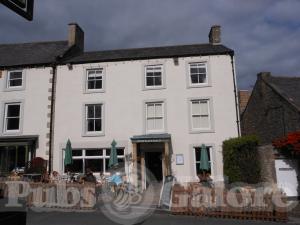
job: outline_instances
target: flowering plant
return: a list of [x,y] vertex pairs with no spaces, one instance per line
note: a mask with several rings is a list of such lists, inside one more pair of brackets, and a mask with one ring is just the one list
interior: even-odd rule
[[275,148],[279,150],[282,154],[290,156],[294,156],[299,157],[300,155],[300,131],[295,131],[297,132],[292,132],[285,136],[281,138],[275,139],[272,143]]

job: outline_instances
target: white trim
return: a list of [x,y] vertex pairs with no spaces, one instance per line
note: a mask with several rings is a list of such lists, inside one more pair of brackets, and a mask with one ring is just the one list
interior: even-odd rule
[[[189,128],[189,132],[192,133],[211,133],[215,132],[214,112],[213,109],[213,98],[211,97],[195,97],[191,98],[188,98],[188,104]],[[193,128],[192,121],[192,101],[200,101],[202,100],[207,100],[208,102],[208,108],[210,127],[208,128],[198,128],[200,129]]]
[[[167,132],[167,128],[166,117],[167,113],[166,112],[166,101],[164,100],[158,99],[156,100],[148,100],[144,101],[143,107],[144,117],[144,128],[145,134],[162,133]],[[148,130],[147,127],[147,105],[150,104],[158,104],[160,103],[162,104],[162,108],[163,124],[163,129],[157,130]]]
[[[105,106],[104,102],[85,102],[87,103],[83,103],[82,120],[82,136],[85,137],[93,137],[104,136],[105,134]],[[88,132],[86,128],[86,106],[89,105],[101,105],[101,131],[92,132]]]
[[[187,61],[186,64],[186,76],[187,88],[198,88],[207,87],[211,87],[211,73],[210,64],[208,58],[206,59],[195,60]],[[190,65],[193,64],[205,64],[206,72],[206,78],[207,82],[205,83],[192,84],[191,82]]]
[[[18,69],[14,70],[10,70],[6,71],[5,78],[4,87],[4,91],[8,92],[13,91],[21,91],[25,90],[26,82],[26,75],[25,70],[21,69]],[[10,87],[9,84],[10,78],[10,74],[13,72],[21,72],[22,74],[22,85],[20,86],[16,86]]]
[[[1,132],[2,130],[2,135],[18,135],[22,134],[23,130],[24,112],[24,100],[11,100],[13,101],[9,101],[3,102],[2,107],[3,105],[2,120],[1,118],[2,123],[0,124],[2,127]],[[19,129],[17,130],[11,130],[7,131],[6,126],[6,119],[7,105],[18,105],[16,104],[20,105],[19,125]]]
[[[148,63],[146,64],[142,64],[142,90],[146,91],[147,90],[156,90],[165,89],[166,87],[166,79],[165,64],[163,63]],[[147,68],[148,67],[154,67],[157,66],[161,67],[161,80],[162,84],[158,86],[147,86],[147,81],[146,77],[147,73],[146,74]]]
[[[97,66],[93,67],[84,67],[83,85],[83,89],[85,94],[100,93],[104,93],[106,88],[106,68],[103,66]],[[101,73],[102,81],[102,88],[100,89],[88,89],[88,71],[91,70],[102,70],[102,75]]]

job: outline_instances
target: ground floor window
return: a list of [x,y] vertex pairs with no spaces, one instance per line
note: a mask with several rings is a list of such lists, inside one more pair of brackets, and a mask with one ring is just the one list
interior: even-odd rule
[[210,169],[208,171],[204,171],[200,169],[201,159],[201,146],[194,148],[195,160],[196,174],[198,175],[204,173],[202,172],[206,172],[210,174],[211,174],[211,158],[210,151],[211,147],[206,147],[206,149],[208,157],[208,161],[210,166],[209,165]]
[[31,154],[29,147],[23,145],[17,146],[11,145],[13,146],[0,146],[0,172],[1,174],[5,174],[10,172],[16,169],[23,169],[25,168]]
[[[108,172],[109,168],[108,167],[110,155],[110,149],[73,149],[72,153],[73,157],[73,163],[70,167],[71,172],[80,173],[85,173],[86,168],[90,168],[94,173],[103,173]],[[124,148],[118,148],[117,151],[118,163],[119,161],[120,168],[125,167],[125,161]]]

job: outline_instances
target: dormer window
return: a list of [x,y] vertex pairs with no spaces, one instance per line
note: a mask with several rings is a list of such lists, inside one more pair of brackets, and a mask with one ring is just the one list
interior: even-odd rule
[[8,73],[7,84],[7,88],[10,89],[15,89],[22,88],[23,86],[23,71],[17,70],[19,71],[9,71]]

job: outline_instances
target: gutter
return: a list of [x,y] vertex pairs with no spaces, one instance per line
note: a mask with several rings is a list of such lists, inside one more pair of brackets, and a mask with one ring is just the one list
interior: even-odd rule
[[230,54],[231,58],[232,72],[233,76],[234,90],[235,103],[236,115],[236,122],[237,126],[238,136],[239,137],[241,136],[240,119],[239,104],[238,100],[237,85],[235,69],[234,58],[234,53]]

